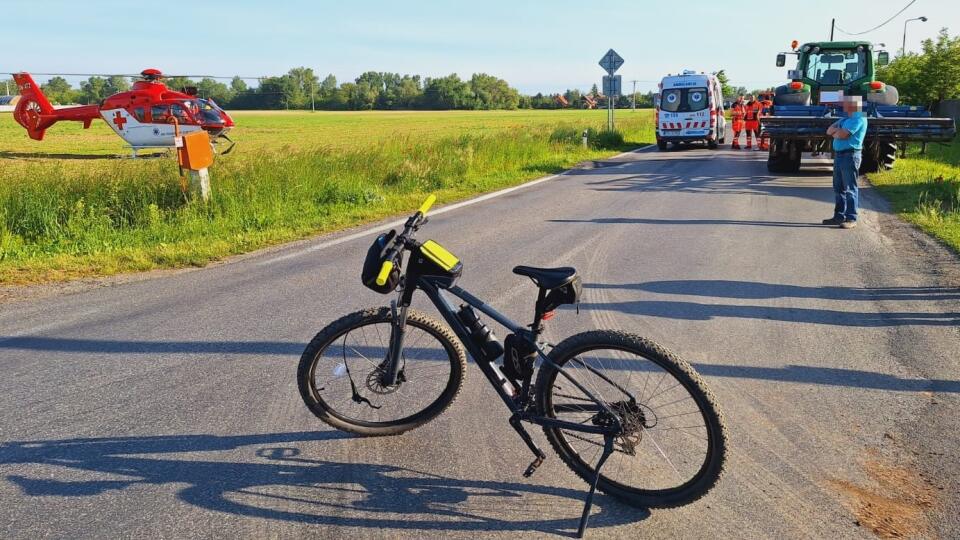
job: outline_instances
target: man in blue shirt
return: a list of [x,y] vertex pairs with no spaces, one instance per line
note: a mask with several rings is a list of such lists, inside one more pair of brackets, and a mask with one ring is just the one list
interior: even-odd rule
[[867,119],[861,111],[861,98],[857,96],[844,96],[843,101],[843,109],[846,115],[829,127],[826,133],[833,138],[834,163],[833,182],[836,202],[833,218],[823,220],[824,225],[837,225],[845,229],[853,229],[856,225],[858,214],[858,178],[862,155],[864,137],[867,129]]

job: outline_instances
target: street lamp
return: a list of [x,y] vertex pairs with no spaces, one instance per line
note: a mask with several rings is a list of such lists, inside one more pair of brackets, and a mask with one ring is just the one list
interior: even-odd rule
[[927,22],[928,18],[924,16],[920,17],[906,20],[904,23],[903,40],[903,46],[901,52],[901,56],[905,56],[906,35],[906,31],[907,23],[918,20],[922,22]]

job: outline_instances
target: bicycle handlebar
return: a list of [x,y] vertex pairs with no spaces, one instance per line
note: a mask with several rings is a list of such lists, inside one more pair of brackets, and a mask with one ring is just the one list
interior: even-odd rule
[[394,238],[393,244],[387,252],[376,280],[376,284],[380,286],[385,285],[394,267],[394,260],[398,255],[401,248],[405,247],[410,237],[411,233],[416,231],[425,221],[426,215],[429,210],[437,199],[436,195],[430,194],[422,204],[414,215],[409,218],[405,224],[403,232]]
[[382,286],[386,284],[390,274],[393,268],[393,260],[385,260],[379,273],[376,279],[376,285]]
[[427,213],[437,199],[436,195],[430,194],[420,207],[418,211],[421,215],[425,217]]

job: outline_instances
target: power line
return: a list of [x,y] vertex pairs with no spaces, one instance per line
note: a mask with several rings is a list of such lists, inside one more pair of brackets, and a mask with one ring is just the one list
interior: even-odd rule
[[834,24],[835,29],[845,34],[852,36],[856,36],[866,34],[874,31],[884,26],[892,21],[901,14],[907,9],[914,4],[918,0],[912,0],[903,8],[891,17],[879,25],[875,27],[865,31],[853,33],[845,30]]

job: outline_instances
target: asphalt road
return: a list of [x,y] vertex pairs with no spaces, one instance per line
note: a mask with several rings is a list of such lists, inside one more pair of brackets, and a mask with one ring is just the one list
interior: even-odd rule
[[[960,462],[960,285],[955,258],[888,214],[867,189],[862,226],[848,231],[818,225],[832,211],[828,164],[806,168],[799,177],[770,177],[759,153],[691,149],[671,152],[641,151],[582,168],[545,182],[435,216],[420,237],[439,240],[466,262],[462,285],[514,318],[528,320],[535,292],[529,281],[509,273],[513,264],[576,266],[587,284],[580,312],[563,311],[550,329],[553,339],[595,327],[620,328],[652,338],[689,360],[704,375],[725,411],[731,446],[726,475],[710,495],[686,508],[641,512],[599,495],[590,537],[695,538],[871,538],[871,527],[894,527],[920,537],[960,538],[958,466]],[[553,455],[531,480],[520,477],[531,456],[506,423],[506,412],[473,364],[460,398],[447,413],[425,427],[395,438],[359,439],[328,429],[305,409],[296,390],[296,364],[306,342],[325,324],[345,313],[388,300],[361,287],[357,274],[373,233],[344,241],[354,231],[254,254],[204,269],[0,305],[0,536],[5,538],[72,537],[243,537],[392,538],[572,535],[586,487]]]

